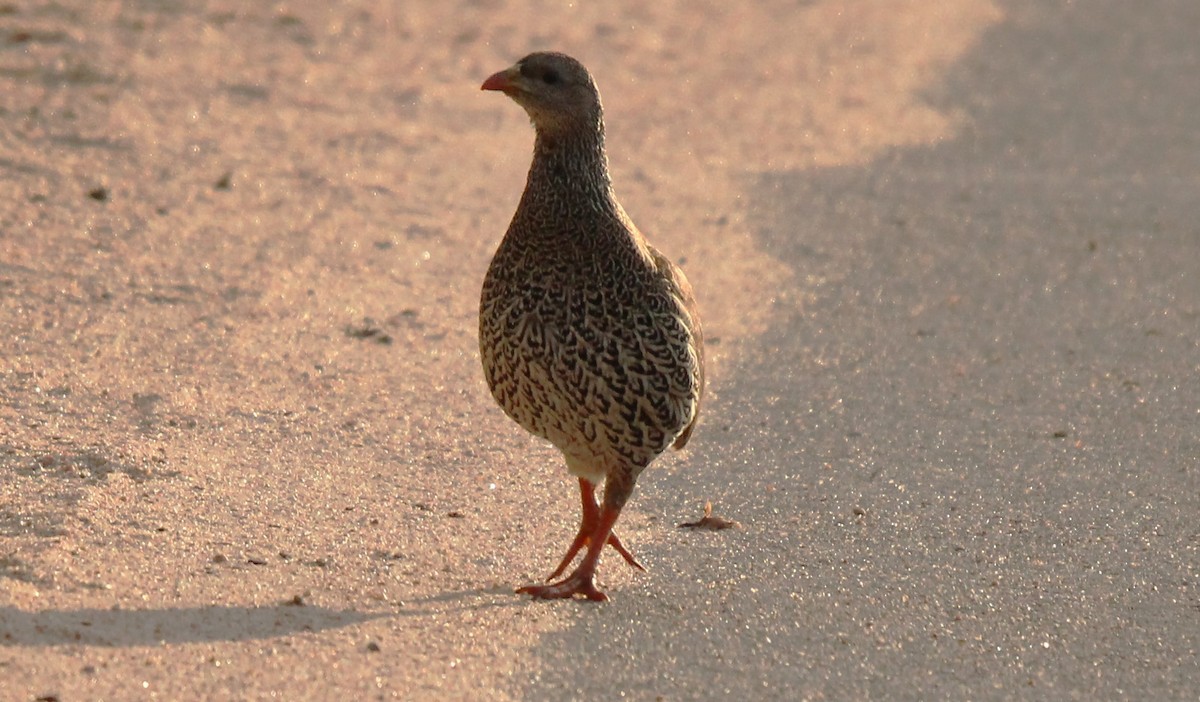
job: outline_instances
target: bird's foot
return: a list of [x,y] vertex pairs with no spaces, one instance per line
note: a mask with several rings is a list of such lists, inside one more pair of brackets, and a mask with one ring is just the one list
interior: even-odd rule
[[592,576],[583,574],[576,570],[561,581],[543,585],[529,585],[517,589],[516,593],[529,595],[536,599],[566,599],[581,595],[591,601],[605,601],[609,599],[607,595],[595,587]]
[[[553,572],[547,577],[547,581],[553,580],[564,572],[574,559],[578,552],[590,543],[592,527],[589,523],[582,526],[563,559]],[[616,534],[610,532],[606,544],[613,547],[625,560],[631,566],[645,573],[646,569],[622,543]]]
[[646,569],[621,542],[615,533],[610,533],[607,542],[608,545],[613,547],[625,560],[628,564],[644,573]]

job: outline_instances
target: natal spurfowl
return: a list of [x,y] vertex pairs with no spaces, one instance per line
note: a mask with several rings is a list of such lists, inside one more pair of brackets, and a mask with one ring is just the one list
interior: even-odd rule
[[[560,576],[582,548],[587,548],[579,567],[557,583],[525,586],[517,591],[538,598],[567,598],[580,595],[592,600],[608,599],[593,583],[603,545],[610,544],[633,566],[644,570],[612,530],[643,469],[669,447],[683,448],[696,424],[704,382],[701,326],[691,286],[681,271],[647,242],[615,198],[608,169],[600,95],[591,74],[577,60],[560,53],[534,53],[484,81],[481,89],[502,91],[528,112],[536,132],[533,157],[523,195],[483,282],[480,312],[480,350],[487,383],[501,408],[526,430],[549,441],[563,453],[568,470],[579,479],[583,516],[578,534],[548,581]],[[603,503],[596,505],[595,484],[605,482]]]

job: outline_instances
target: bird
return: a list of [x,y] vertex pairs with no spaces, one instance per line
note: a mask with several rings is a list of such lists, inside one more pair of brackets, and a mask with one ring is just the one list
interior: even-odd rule
[[[581,524],[564,557],[545,582],[516,589],[534,599],[609,599],[594,583],[603,547],[610,546],[633,567],[646,570],[612,529],[645,467],[669,448],[683,449],[697,423],[705,382],[702,326],[693,289],[682,270],[650,244],[617,201],[608,165],[602,104],[595,80],[580,61],[559,52],[535,52],[485,79],[481,90],[502,92],[526,110],[535,132],[532,161],[518,206],[485,274],[480,298],[479,341],[484,377],[495,400],[508,416],[527,431],[550,442],[563,454],[568,472],[579,480]],[[571,573],[556,581],[583,549],[583,556]],[[596,488],[603,482],[603,499],[597,503]]]

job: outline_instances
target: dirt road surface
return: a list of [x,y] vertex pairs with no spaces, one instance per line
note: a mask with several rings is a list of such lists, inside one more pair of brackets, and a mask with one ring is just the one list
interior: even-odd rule
[[[1200,201],[1200,6],[1191,0],[1040,2],[1018,0],[602,3],[448,2],[437,3],[17,2],[0,5],[0,700],[268,699],[1195,699],[1200,693]],[[515,104],[478,88],[483,78],[535,49],[563,49],[593,69],[605,98],[611,165],[621,201],[656,244],[684,266],[697,289],[711,339],[713,391],[690,447],[648,470],[622,521],[622,535],[651,570],[641,575],[609,557],[599,575],[614,601],[534,603],[512,591],[548,573],[576,528],[575,491],[554,449],[523,434],[491,403],[478,366],[475,331],[478,285],[522,189],[533,133]],[[713,532],[682,530],[708,503],[739,527]]]

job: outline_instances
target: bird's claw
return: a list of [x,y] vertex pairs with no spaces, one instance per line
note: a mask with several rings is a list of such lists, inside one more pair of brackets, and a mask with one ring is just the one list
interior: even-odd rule
[[596,588],[591,577],[582,575],[577,570],[559,582],[541,585],[529,585],[516,589],[517,594],[526,594],[536,599],[566,599],[581,595],[588,600],[600,602],[610,599],[605,593]]

